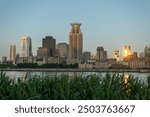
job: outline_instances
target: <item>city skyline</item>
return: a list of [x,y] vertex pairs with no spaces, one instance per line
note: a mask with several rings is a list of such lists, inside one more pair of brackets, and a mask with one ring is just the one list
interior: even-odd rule
[[56,39],[56,43],[64,42],[69,43],[69,36],[70,28],[69,24],[73,22],[79,22],[83,24],[81,28],[83,35],[83,51],[90,51],[96,53],[96,47],[103,46],[108,53],[108,57],[112,57],[115,50],[123,50],[124,45],[130,45],[133,53],[135,51],[139,53],[143,52],[146,45],[149,45],[150,32],[150,0],[125,0],[127,1],[119,0],[91,0],[93,1],[79,0],[74,1],[72,0],[65,0],[61,1],[55,0],[56,1],[50,0],[38,0],[40,1],[33,0],[29,0],[25,1],[17,0],[10,1],[6,0],[0,0],[0,12],[1,16],[0,21],[0,41],[1,39],[0,48],[0,61],[3,55],[9,57],[9,48],[11,44],[16,45],[17,54],[19,52],[20,44],[20,38],[25,35],[32,38],[33,46],[33,55],[36,55],[37,48],[41,46],[42,38],[48,35],[52,36]]

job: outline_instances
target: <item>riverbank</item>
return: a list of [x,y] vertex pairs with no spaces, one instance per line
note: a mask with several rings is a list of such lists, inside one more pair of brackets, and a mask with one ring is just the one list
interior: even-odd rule
[[[3,69],[3,71],[25,71],[29,72],[27,71],[34,72],[131,72],[146,73],[150,73],[150,69],[51,69],[46,68],[42,69],[44,68],[39,68],[33,69],[27,68],[23,69],[25,68],[21,69],[23,68],[16,69],[18,68],[5,68],[7,69]],[[2,70],[1,68],[0,70]]]

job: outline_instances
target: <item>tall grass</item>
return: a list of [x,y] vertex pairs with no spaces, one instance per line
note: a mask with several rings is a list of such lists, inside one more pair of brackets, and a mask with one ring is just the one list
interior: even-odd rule
[[24,80],[18,79],[17,82],[8,77],[3,71],[1,71],[0,78],[0,99],[3,100],[106,100],[137,100],[150,99],[150,77],[147,78],[147,84],[146,84],[131,76],[128,77],[127,81],[125,81],[125,78],[123,73],[122,75],[116,74],[111,75],[107,72],[106,76],[91,75],[84,77],[80,76],[76,76],[71,78],[69,76],[65,75],[57,76],[53,78],[46,77],[42,78],[36,76],[32,76],[29,72],[25,77]]

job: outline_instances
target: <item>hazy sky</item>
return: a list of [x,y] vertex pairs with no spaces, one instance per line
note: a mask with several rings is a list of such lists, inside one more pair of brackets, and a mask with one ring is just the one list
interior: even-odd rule
[[69,38],[68,35],[71,29],[70,23],[75,22],[82,23],[81,30],[83,34],[83,45],[84,51],[88,51],[95,52],[98,45],[99,46],[103,46],[108,52],[108,56],[111,58],[115,50],[122,50],[123,46],[127,44],[131,45],[132,51],[142,52],[145,46],[150,44],[150,0],[0,0],[0,58],[5,55],[5,56],[9,57],[9,49],[11,44],[15,44],[17,47],[17,52],[19,52],[20,38],[25,35],[31,37],[32,39],[33,54],[36,55],[37,47],[40,47],[42,44],[42,38],[46,36],[52,36],[56,39],[56,43],[63,42],[68,42]]

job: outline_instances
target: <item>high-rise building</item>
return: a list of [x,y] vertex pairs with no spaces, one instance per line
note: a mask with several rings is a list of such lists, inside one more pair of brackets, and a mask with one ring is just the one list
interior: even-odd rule
[[107,60],[107,52],[106,50],[105,52],[103,47],[97,47],[96,60],[100,61],[104,61]]
[[55,57],[56,45],[56,39],[55,39],[51,36],[45,36],[47,37],[43,38],[42,45],[43,48],[48,48],[50,52],[49,55],[49,57]]
[[20,53],[20,57],[27,57],[32,56],[32,46],[31,39],[32,38],[28,37],[25,36],[21,38],[21,44]]
[[15,45],[11,45],[10,48],[10,62],[11,60],[14,64],[15,63],[16,53],[16,46]]
[[66,58],[67,59],[68,58],[69,50],[69,45],[66,43],[58,43],[56,47],[58,51],[60,57],[62,58]]
[[71,23],[72,28],[70,33],[69,34],[69,59],[70,61],[79,62],[82,60],[82,56],[83,46],[83,38],[82,33],[80,29],[81,24],[79,23]]
[[124,48],[124,57],[126,57],[130,55],[131,55],[131,46],[129,45],[125,45]]
[[84,51],[83,54],[83,62],[86,62],[91,59],[91,52]]

